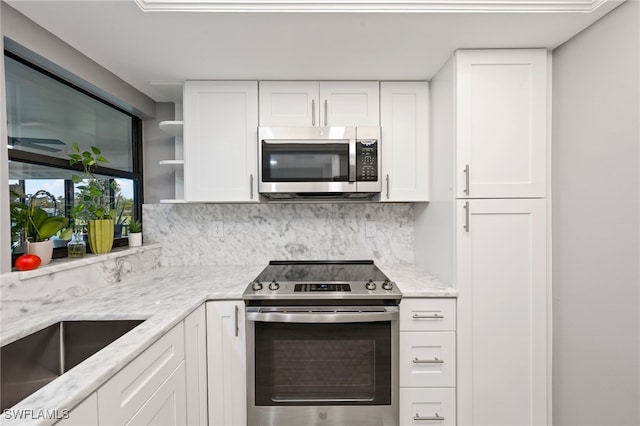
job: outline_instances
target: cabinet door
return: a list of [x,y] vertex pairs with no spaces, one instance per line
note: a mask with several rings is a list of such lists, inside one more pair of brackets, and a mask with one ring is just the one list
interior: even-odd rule
[[127,365],[102,386],[98,389],[99,423],[107,425],[121,425],[128,424],[156,393],[175,371],[181,371],[181,375],[171,381],[168,389],[164,389],[162,395],[172,399],[173,408],[163,407],[165,401],[156,401],[147,408],[155,407],[159,410],[165,410],[170,409],[177,419],[177,424],[186,424],[185,382],[184,367],[178,369],[184,362],[184,327],[182,321]]
[[400,426],[419,425],[429,425],[452,426],[456,426],[456,400],[454,388],[401,388],[400,393]]
[[184,89],[184,169],[185,199],[189,202],[258,202],[257,187],[257,127],[258,123],[257,82],[245,81],[232,82],[216,81],[186,81]]
[[496,199],[457,201],[458,223],[457,242],[458,332],[458,419],[461,425],[548,425],[547,410],[550,368],[548,353],[550,346],[550,320],[546,260],[546,201],[541,199]]
[[400,304],[400,331],[456,331],[456,302],[455,298],[440,299],[441,298],[403,298]]
[[185,328],[185,356],[186,378],[187,414],[187,425],[192,426],[198,425],[203,426],[207,425],[207,375],[206,318],[205,304],[203,304],[186,318],[184,322]]
[[229,301],[225,302],[207,302],[206,308],[207,320],[207,337],[209,404],[209,424],[213,426],[246,426],[246,366],[245,343],[244,314],[244,304],[240,301]]
[[400,332],[400,358],[399,375],[400,387],[455,387],[456,381],[456,349],[455,345],[456,337],[455,332]]
[[319,83],[315,81],[262,81],[258,84],[260,88],[259,105],[259,120],[260,126],[319,126]]
[[456,176],[457,198],[544,197],[546,188],[547,92],[547,52],[543,50],[488,50],[484,51],[460,51],[456,52],[457,74],[457,165]]
[[127,424],[130,425],[137,425],[178,426],[185,425],[187,421],[185,390],[185,366],[183,361],[179,366],[145,403]]
[[320,82],[320,126],[380,126],[380,95],[378,82],[361,81],[357,82]]
[[382,136],[381,141],[383,190],[380,201],[399,202],[412,202],[429,201],[429,137],[428,130],[429,110],[428,106],[429,98],[429,87],[427,82],[381,82],[381,116]]
[[95,392],[69,411],[68,417],[55,423],[58,426],[83,426],[98,425],[98,406],[97,395]]

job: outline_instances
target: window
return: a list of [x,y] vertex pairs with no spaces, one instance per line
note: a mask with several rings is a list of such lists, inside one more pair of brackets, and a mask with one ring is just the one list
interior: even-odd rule
[[[70,216],[71,207],[81,202],[80,191],[71,179],[71,174],[79,174],[80,166],[69,166],[68,155],[74,142],[83,150],[89,150],[93,146],[98,147],[110,162],[97,169],[96,177],[111,186],[109,193],[113,218],[124,227],[116,227],[114,246],[126,245],[126,224],[135,219],[141,220],[142,188],[142,169],[141,120],[102,99],[23,59],[9,51],[5,51],[5,82],[6,86],[9,171],[9,183],[12,199],[29,200],[29,195],[41,190],[48,191],[50,200],[44,209],[52,214]],[[12,253],[16,255],[22,253],[20,230],[12,228]],[[66,253],[66,241],[54,241],[57,248],[54,257],[63,257]],[[119,234],[119,228],[124,228],[124,232]]]

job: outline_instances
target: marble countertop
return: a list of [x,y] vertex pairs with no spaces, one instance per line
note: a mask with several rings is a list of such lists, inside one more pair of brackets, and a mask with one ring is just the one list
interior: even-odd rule
[[[44,411],[71,409],[96,390],[111,377],[194,310],[207,300],[239,300],[248,284],[266,265],[233,266],[163,267],[134,277],[77,298],[2,324],[0,335],[0,346],[9,343],[59,321],[75,320],[141,319],[146,321],[125,335],[16,405],[10,410],[30,410],[34,418],[28,420],[11,418],[5,414],[0,417],[1,425],[50,425],[56,421],[37,417],[37,412]],[[404,297],[456,297],[457,291],[417,266],[405,265],[379,265],[382,271],[396,282]]]

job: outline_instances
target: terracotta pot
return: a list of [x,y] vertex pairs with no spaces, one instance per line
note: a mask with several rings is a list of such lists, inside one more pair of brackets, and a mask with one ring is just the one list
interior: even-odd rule
[[50,263],[52,257],[53,247],[53,240],[47,240],[40,242],[32,242],[26,241],[25,243],[26,253],[37,255],[41,260],[41,265],[45,265]]
[[142,245],[142,233],[130,233],[128,236],[128,241],[129,247],[138,247]]
[[97,220],[89,220],[88,231],[89,245],[93,254],[100,254],[109,253],[112,249],[114,233],[114,223],[113,219],[101,219]]

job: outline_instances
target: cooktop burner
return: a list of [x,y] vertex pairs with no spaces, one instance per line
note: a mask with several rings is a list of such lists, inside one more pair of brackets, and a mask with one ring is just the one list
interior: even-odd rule
[[384,299],[398,302],[402,295],[393,282],[376,266],[372,260],[354,260],[350,261],[271,261],[267,267],[250,283],[243,295],[244,300],[307,300],[309,304],[319,300],[341,300],[348,301],[360,299],[364,300],[379,299]]

